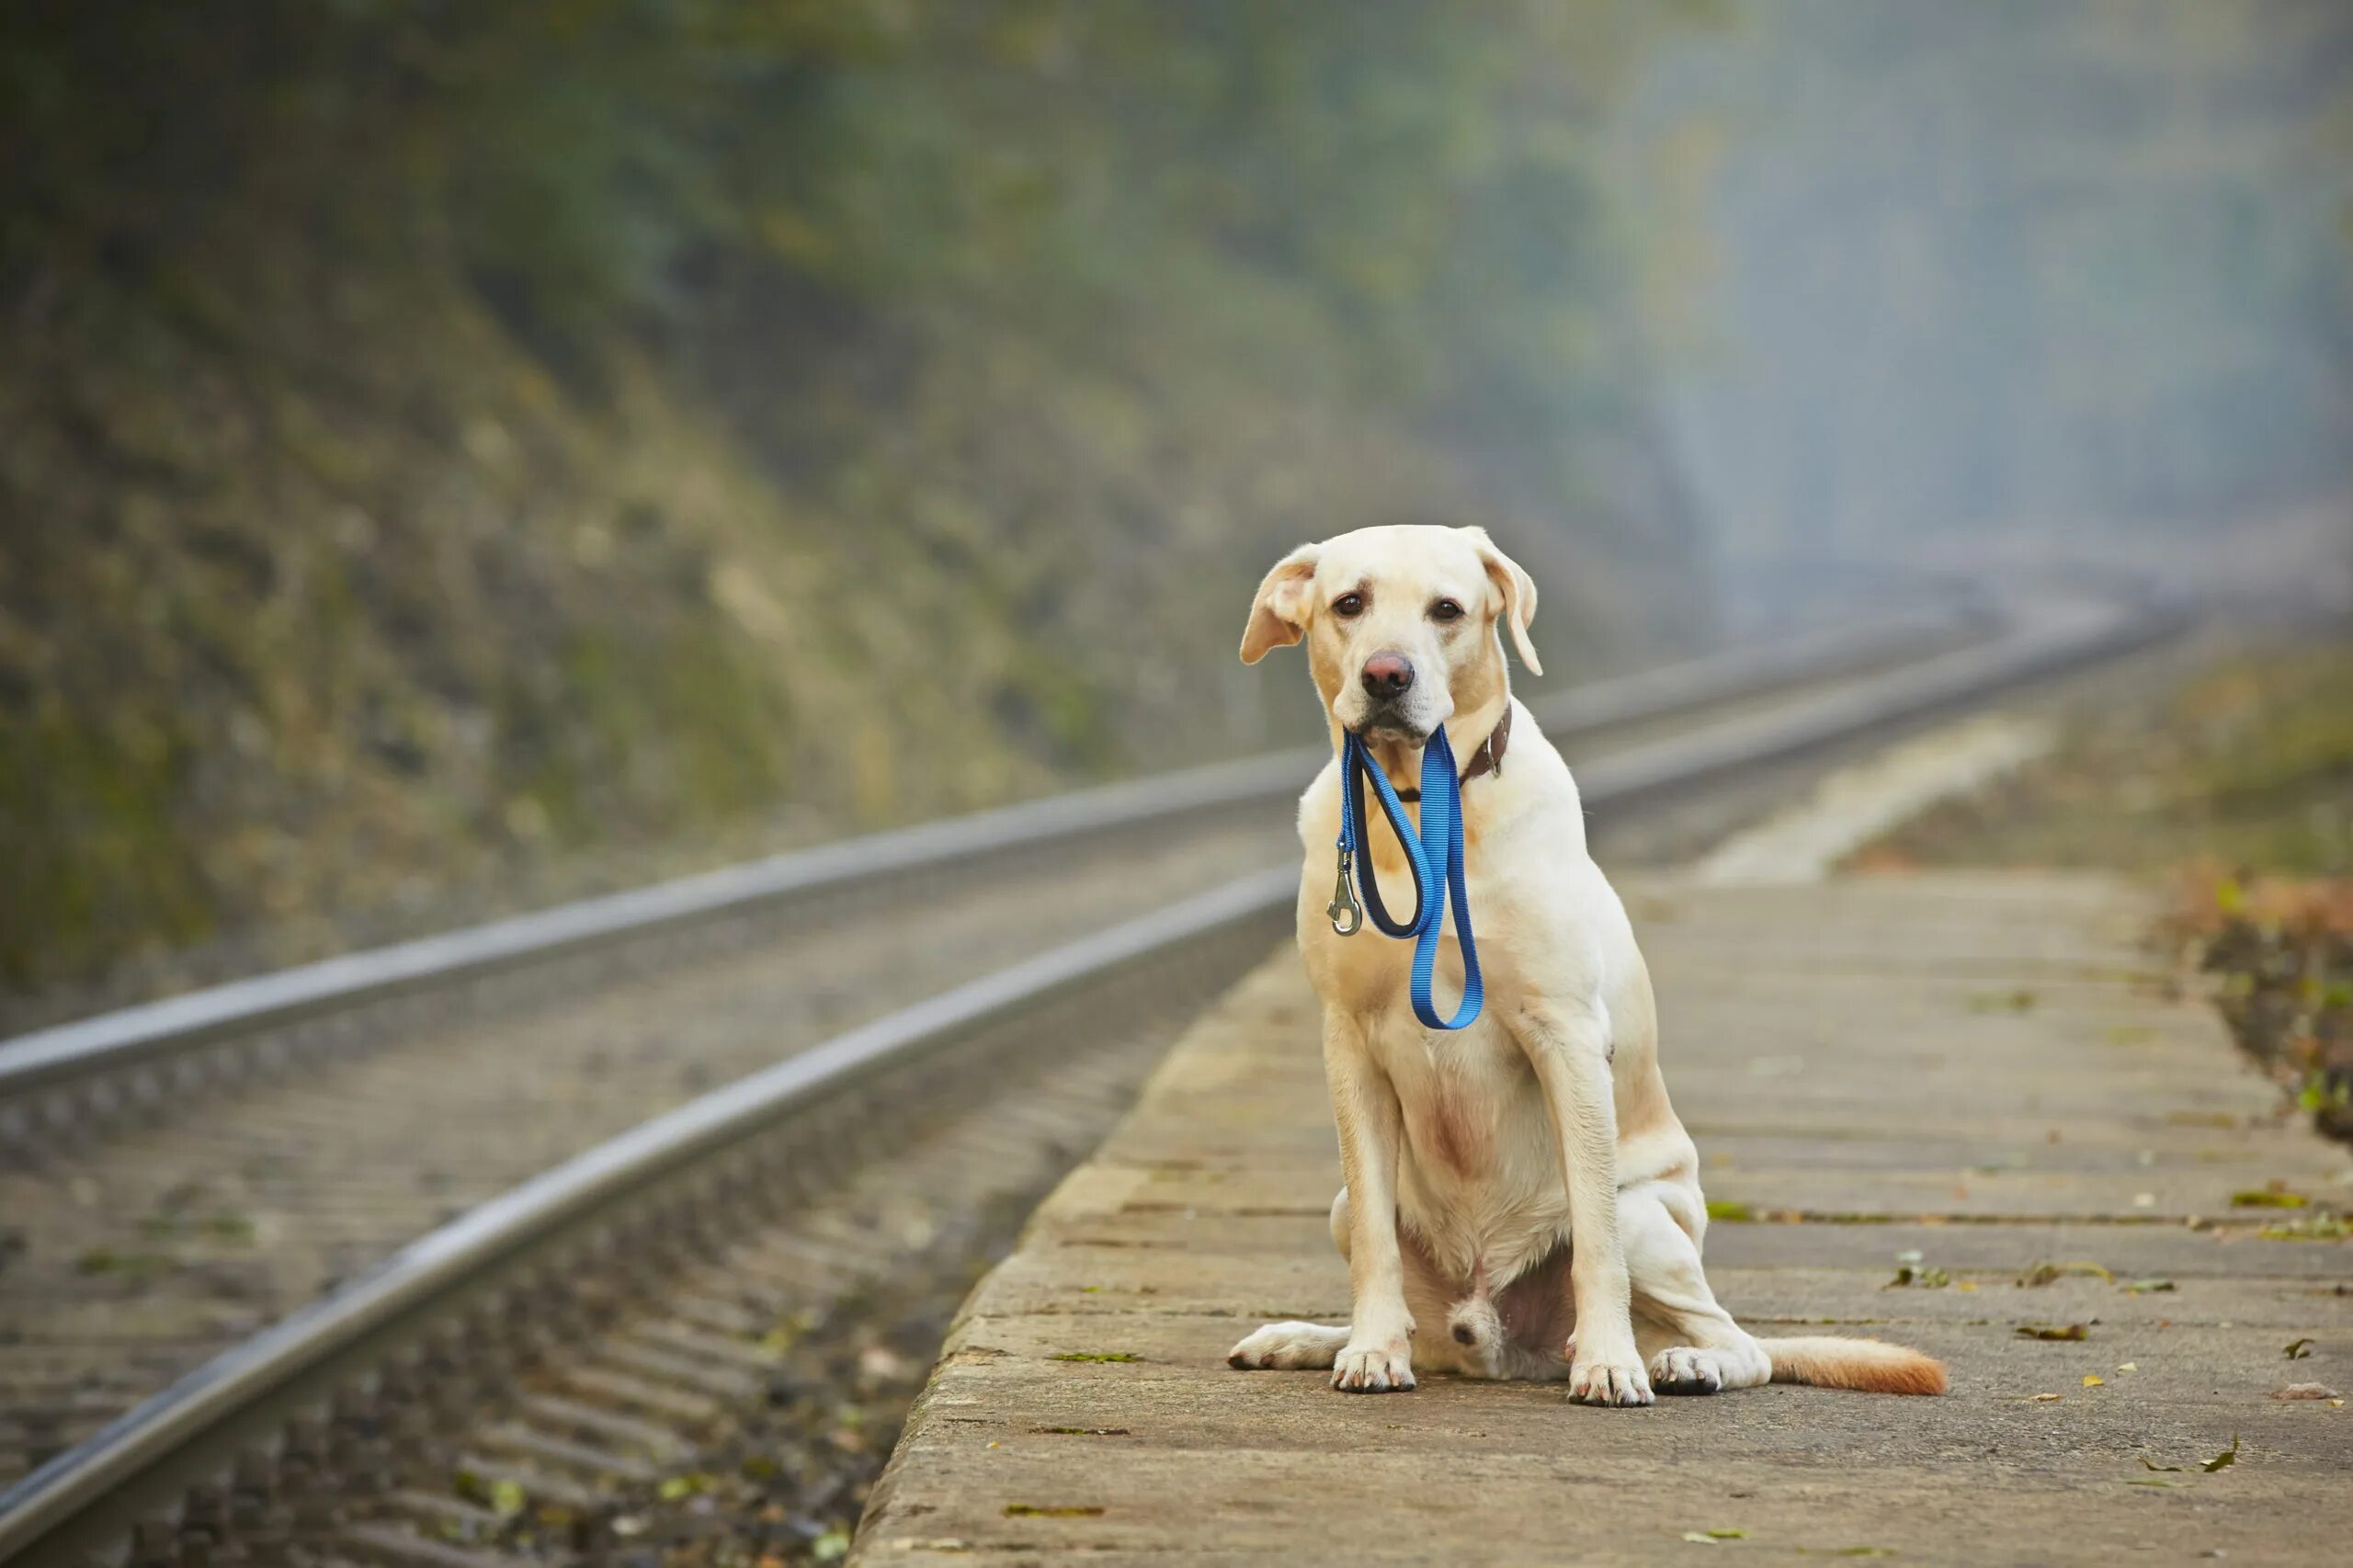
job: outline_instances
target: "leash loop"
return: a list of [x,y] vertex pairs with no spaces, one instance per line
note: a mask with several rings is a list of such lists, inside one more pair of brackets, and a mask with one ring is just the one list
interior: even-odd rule
[[[1418,832],[1405,815],[1401,800],[1360,738],[1349,732],[1344,742],[1338,885],[1327,911],[1336,934],[1347,936],[1360,928],[1367,915],[1385,935],[1415,941],[1408,994],[1417,1017],[1428,1028],[1458,1031],[1476,1020],[1483,1005],[1483,988],[1469,913],[1460,777],[1448,736],[1441,725],[1424,745],[1420,786],[1421,822]],[[1362,907],[1350,895],[1352,862],[1364,843],[1364,780],[1370,776],[1386,819],[1404,852],[1416,888],[1413,919],[1394,921],[1381,900],[1371,858],[1368,852],[1361,869]],[[1439,1016],[1434,1001],[1434,973],[1441,930],[1450,903],[1464,966],[1463,995],[1454,1017]]]
[[1402,922],[1391,915],[1381,898],[1369,852],[1359,878],[1365,909],[1374,926],[1388,936],[1402,939],[1416,938],[1427,920],[1431,903],[1432,869],[1423,840],[1405,813],[1401,799],[1361,740],[1351,733],[1347,738],[1344,758],[1343,821],[1340,851],[1344,863],[1364,846],[1364,782],[1369,776],[1373,781],[1384,816],[1406,857],[1415,885],[1415,899],[1412,919]]

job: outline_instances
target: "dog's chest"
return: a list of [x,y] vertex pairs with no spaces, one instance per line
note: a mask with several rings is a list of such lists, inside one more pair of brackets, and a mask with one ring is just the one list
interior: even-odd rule
[[1504,1028],[1483,1021],[1460,1032],[1435,1036],[1394,1014],[1373,1032],[1373,1053],[1396,1091],[1402,1121],[1398,1192],[1401,1218],[1432,1250],[1435,1260],[1449,1276],[1467,1281],[1478,1275],[1501,1285],[1553,1244],[1566,1223],[1566,1199],[1550,1135],[1549,1119],[1527,1058]]
[[1541,1100],[1527,1056],[1501,1026],[1485,1018],[1463,1030],[1442,1034],[1422,1028],[1407,1012],[1387,1014],[1373,1031],[1373,1055],[1397,1094],[1405,1136],[1405,1156],[1437,1186],[1456,1188],[1513,1182],[1520,1151],[1536,1132],[1536,1147],[1542,1148],[1540,1128],[1529,1126],[1529,1112],[1543,1116]]

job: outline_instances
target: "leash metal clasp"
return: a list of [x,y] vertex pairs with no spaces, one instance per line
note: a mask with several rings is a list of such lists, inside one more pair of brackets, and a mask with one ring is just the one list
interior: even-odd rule
[[1352,885],[1352,853],[1347,847],[1341,847],[1337,853],[1337,869],[1334,896],[1326,910],[1336,934],[1345,937],[1355,934],[1363,925],[1363,912],[1355,896]]

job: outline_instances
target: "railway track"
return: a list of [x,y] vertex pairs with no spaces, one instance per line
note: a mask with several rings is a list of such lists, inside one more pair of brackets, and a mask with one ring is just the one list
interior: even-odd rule
[[[876,1277],[956,1270],[983,1215],[1017,1211],[1105,1127],[1177,1021],[1257,957],[1288,924],[1293,846],[1279,802],[1313,765],[1306,756],[1235,765],[799,857],[443,940],[431,954],[369,955],[162,1016],[148,1008],[0,1047],[0,1093],[14,1096],[6,1208],[43,1226],[1,1273],[8,1433],[22,1463],[72,1442],[0,1497],[0,1556],[63,1560],[103,1547],[136,1561],[477,1561],[483,1553],[588,1555],[614,1543],[631,1490],[667,1482],[791,1356],[786,1324],[823,1324]],[[1589,799],[1604,809],[1847,736],[2146,640],[2162,623],[2143,614],[2087,610],[2026,619],[1972,640],[1955,621],[1819,639],[1798,653],[1716,662],[1557,699],[1546,727],[1571,735]],[[824,1548],[803,1528],[824,1509],[798,1493],[749,1557]]]
[[[0,1267],[0,1481],[13,1481],[236,1341],[417,1236],[647,1117],[886,1011],[1132,915],[1144,898],[1177,898],[1291,855],[1284,803],[1316,763],[1312,754],[1286,754],[820,849],[106,1016],[0,1045],[0,1211],[16,1251]],[[1931,613],[1573,690],[1550,703],[1549,724],[1597,752],[1732,700],[1808,693],[1874,665],[1950,646],[1981,628],[1965,617]]]

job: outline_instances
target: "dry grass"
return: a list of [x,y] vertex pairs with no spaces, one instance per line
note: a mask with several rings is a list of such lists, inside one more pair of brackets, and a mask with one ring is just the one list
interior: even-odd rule
[[2163,930],[2190,970],[2213,975],[2215,1003],[2239,1042],[2268,1067],[2333,1134],[2353,1140],[2353,878],[2247,878],[2210,860],[2182,870]]

